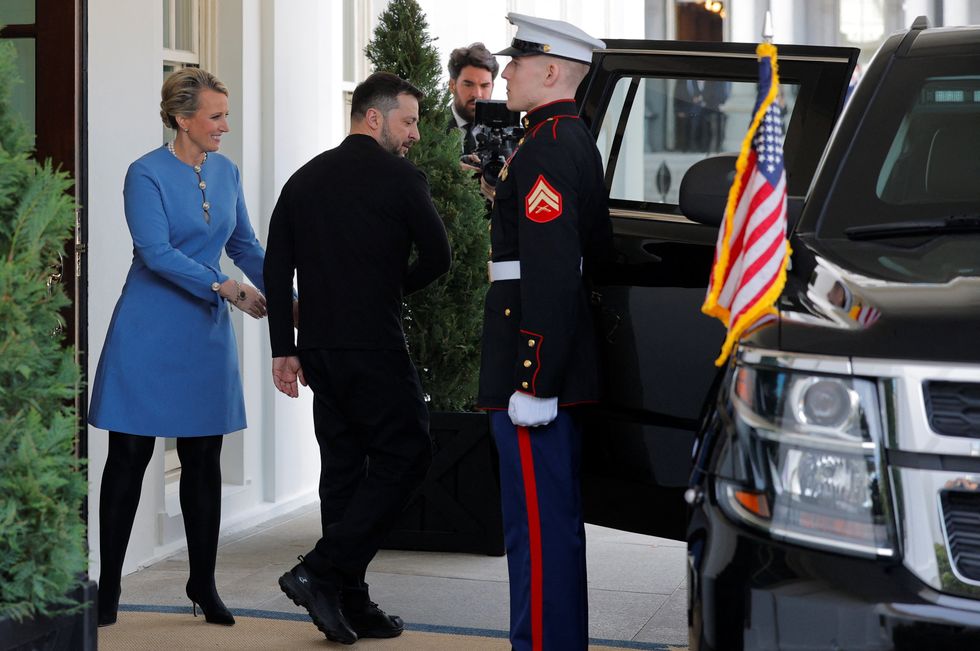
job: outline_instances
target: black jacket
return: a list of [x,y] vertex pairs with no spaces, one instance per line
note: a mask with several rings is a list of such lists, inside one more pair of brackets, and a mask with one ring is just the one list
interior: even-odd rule
[[[401,320],[402,296],[426,286],[449,269],[451,256],[445,228],[433,205],[425,175],[410,162],[384,150],[372,137],[351,134],[337,147],[318,155],[293,174],[282,190],[270,222],[264,267],[272,356],[294,355],[297,349],[405,349]],[[300,310],[298,337],[295,346],[291,310],[293,272],[297,275]],[[412,246],[419,252],[413,265],[408,263]]]
[[478,405],[488,409],[505,408],[514,390],[538,397],[558,397],[561,405],[595,401],[599,398],[597,349],[589,300],[588,271],[610,251],[612,233],[600,154],[573,101],[565,100],[536,108],[524,117],[525,137],[498,180],[491,220],[492,261],[520,260],[520,280],[493,281],[486,297],[481,372]]

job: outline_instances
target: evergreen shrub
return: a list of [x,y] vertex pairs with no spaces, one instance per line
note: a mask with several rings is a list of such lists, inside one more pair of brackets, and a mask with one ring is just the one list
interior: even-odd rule
[[453,263],[449,273],[430,286],[405,298],[404,324],[410,352],[420,374],[423,387],[433,411],[467,411],[475,407],[480,359],[480,343],[489,241],[485,204],[476,181],[459,167],[461,137],[457,129],[447,130],[451,115],[451,96],[442,78],[442,67],[425,16],[416,0],[392,0],[381,15],[372,40],[366,48],[366,54],[376,71],[389,72],[409,81],[426,95],[420,106],[420,141],[410,149],[408,157],[427,175],[434,203],[445,224],[453,253]]
[[87,563],[85,529],[79,512],[88,490],[83,465],[76,457],[74,446],[76,421],[73,403],[79,389],[79,373],[73,350],[62,346],[64,323],[58,311],[70,304],[59,283],[49,283],[74,224],[74,204],[67,191],[73,186],[67,174],[54,170],[50,162],[40,164],[31,159],[32,139],[10,106],[11,87],[16,81],[13,45],[0,42],[0,618],[22,618],[66,612],[76,607],[65,596],[82,581]]

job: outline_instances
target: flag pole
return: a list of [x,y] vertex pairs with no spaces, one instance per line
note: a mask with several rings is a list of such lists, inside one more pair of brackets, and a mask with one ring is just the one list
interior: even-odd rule
[[783,166],[781,116],[769,108],[778,100],[779,84],[771,9],[766,9],[761,42],[756,49],[760,70],[758,96],[752,119],[735,165],[735,173],[719,232],[713,265],[702,312],[719,319],[726,325],[727,333],[715,365],[722,366],[730,356],[742,334],[755,324],[770,320],[778,314],[775,304],[784,287],[791,250],[787,238],[785,170]]

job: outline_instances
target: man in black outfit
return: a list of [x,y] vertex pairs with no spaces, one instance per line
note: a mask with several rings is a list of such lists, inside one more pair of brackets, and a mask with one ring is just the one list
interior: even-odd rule
[[[429,284],[450,268],[450,250],[444,226],[432,203],[426,176],[403,156],[418,139],[419,90],[393,74],[376,72],[355,89],[352,100],[351,133],[338,147],[320,154],[297,171],[284,186],[271,219],[264,268],[273,359],[273,377],[277,390],[296,398],[299,382],[310,386],[314,395],[314,424],[321,455],[320,492],[322,536],[301,562],[279,579],[280,587],[296,604],[304,606],[327,639],[349,644],[361,637],[395,637],[403,631],[401,618],[387,615],[370,600],[364,579],[367,566],[415,488],[422,482],[431,460],[428,414],[416,370],[408,355],[401,320],[402,297]],[[295,269],[301,301],[298,317],[298,340],[294,343],[291,285]],[[408,256],[413,247],[418,255],[410,265]]]

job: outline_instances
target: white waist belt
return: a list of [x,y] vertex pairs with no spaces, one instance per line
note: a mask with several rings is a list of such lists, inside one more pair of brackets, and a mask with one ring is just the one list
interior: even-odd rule
[[[517,280],[521,278],[520,261],[512,260],[513,261],[488,262],[488,274],[490,282],[510,280]],[[579,271],[581,275],[582,267],[582,259],[580,259]]]
[[490,282],[509,280],[515,280],[520,279],[520,261],[514,260],[512,261],[488,262],[488,274]]

